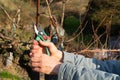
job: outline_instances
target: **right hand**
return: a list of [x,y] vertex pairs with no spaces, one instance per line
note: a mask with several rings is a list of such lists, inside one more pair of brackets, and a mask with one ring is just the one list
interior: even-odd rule
[[62,51],[58,50],[55,45],[51,42],[47,42],[39,41],[40,42],[36,41],[33,41],[32,49],[30,55],[37,56],[37,57],[41,55],[39,54],[45,54],[46,53],[45,49],[46,51],[45,47],[49,47],[48,48],[50,52],[50,56],[54,57],[55,58],[59,61],[63,61],[62,58],[63,60],[63,55]]
[[[60,62],[62,58],[62,52],[57,49],[54,44],[50,42],[46,42],[40,41],[41,42],[34,41],[33,44],[32,49],[30,54],[31,58],[32,66],[34,71],[40,72],[48,74],[58,74],[59,68],[61,64],[61,62]],[[45,51],[45,47],[48,47],[51,54],[49,57],[45,52],[47,51]]]
[[63,61],[62,58],[63,60],[63,55],[62,51],[58,50],[56,46],[51,42],[47,42],[39,41],[40,45],[47,47],[48,47],[48,48],[50,52],[50,56],[54,57],[59,61]]

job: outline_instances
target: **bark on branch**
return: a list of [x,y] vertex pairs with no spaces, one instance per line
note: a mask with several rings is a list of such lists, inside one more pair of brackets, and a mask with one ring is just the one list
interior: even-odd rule
[[79,53],[83,53],[87,52],[94,53],[107,52],[120,52],[120,49],[96,49],[92,50],[83,50],[76,52]]

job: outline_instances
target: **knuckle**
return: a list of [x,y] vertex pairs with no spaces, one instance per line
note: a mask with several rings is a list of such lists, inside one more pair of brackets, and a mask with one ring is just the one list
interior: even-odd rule
[[34,67],[34,63],[31,63],[31,66]]
[[51,41],[50,44],[50,46],[53,46],[54,45]]

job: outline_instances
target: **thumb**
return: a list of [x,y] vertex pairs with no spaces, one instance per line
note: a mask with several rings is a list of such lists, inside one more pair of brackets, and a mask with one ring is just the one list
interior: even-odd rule
[[39,43],[41,46],[48,47],[50,51],[51,52],[55,52],[53,51],[58,50],[56,46],[51,42],[49,42],[39,41]]
[[46,47],[50,48],[51,47],[55,45],[51,42],[45,42],[40,40],[39,43],[40,45]]
[[40,40],[39,43],[41,46],[48,47],[50,43],[46,42]]
[[59,50],[57,48],[52,42],[49,42],[39,41],[39,43],[41,46],[48,47],[50,52],[50,55],[54,57],[59,61],[61,60],[63,55],[62,56],[63,53]]

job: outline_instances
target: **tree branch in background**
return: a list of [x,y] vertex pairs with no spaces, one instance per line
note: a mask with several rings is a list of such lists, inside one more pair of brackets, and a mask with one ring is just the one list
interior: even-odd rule
[[108,52],[120,52],[120,49],[97,49],[91,50],[87,49],[89,50],[82,50],[77,52],[80,53],[84,53],[89,52],[92,53],[90,52],[95,53]]
[[[65,43],[68,43],[72,41],[82,33],[86,26],[88,22],[87,21],[85,25],[78,34],[72,38],[66,41]],[[80,26],[81,26],[81,25],[80,24]]]
[[100,43],[102,47],[102,44],[100,40],[100,39],[101,38],[97,39],[99,37],[97,33],[98,31],[98,27],[95,31],[94,26],[92,23],[93,36],[95,43],[94,47],[97,48],[98,48],[99,43]]
[[13,23],[13,20],[5,9],[0,5],[0,7],[7,16],[9,20],[11,20]]
[[29,42],[24,42],[19,39],[20,40],[12,38],[8,36],[4,36],[1,32],[0,34],[0,38],[4,41],[10,41],[10,44],[8,45],[13,45],[17,43],[17,44],[21,43],[30,44],[32,43],[32,40],[28,41]]
[[13,39],[13,38],[5,36],[1,33],[0,32],[0,37],[3,41],[8,40],[12,41]]
[[106,40],[102,48],[107,49],[109,40],[110,38],[110,34],[112,21],[112,14],[110,18],[110,19],[106,24]]
[[62,2],[62,12],[61,23],[61,27],[63,27],[64,18],[65,14],[65,7],[66,1],[64,0]]
[[92,42],[85,50],[89,49],[92,45],[102,37],[105,33],[105,32],[98,37],[97,38],[97,39]]

